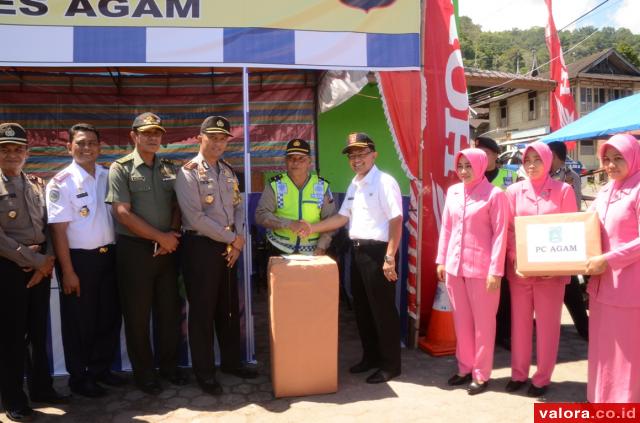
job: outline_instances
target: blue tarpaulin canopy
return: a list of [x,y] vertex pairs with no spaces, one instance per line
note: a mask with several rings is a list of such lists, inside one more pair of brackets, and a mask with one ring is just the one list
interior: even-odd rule
[[546,143],[556,141],[576,141],[585,139],[602,138],[618,133],[631,131],[640,129],[640,93],[607,103],[596,110],[581,118],[540,139]]

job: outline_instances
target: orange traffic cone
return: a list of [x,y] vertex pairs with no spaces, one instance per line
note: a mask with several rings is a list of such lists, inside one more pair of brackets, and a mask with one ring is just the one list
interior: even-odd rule
[[440,356],[451,355],[455,353],[456,345],[456,339],[453,318],[452,308],[444,282],[439,281],[437,287],[434,299],[429,325],[426,336],[420,339],[419,346],[424,351],[433,356]]

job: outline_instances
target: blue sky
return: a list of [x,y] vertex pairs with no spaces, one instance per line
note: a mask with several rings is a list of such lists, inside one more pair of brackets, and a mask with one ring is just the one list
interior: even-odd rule
[[[484,31],[497,31],[515,28],[525,29],[534,26],[546,26],[546,8],[544,0],[459,0],[459,7],[460,15],[470,16],[475,23],[481,25]],[[624,27],[636,34],[640,34],[640,0],[609,0],[608,2],[569,28],[579,27],[591,25],[597,27],[610,26],[616,28]],[[602,2],[604,0],[553,0],[554,19],[557,27],[561,28]]]

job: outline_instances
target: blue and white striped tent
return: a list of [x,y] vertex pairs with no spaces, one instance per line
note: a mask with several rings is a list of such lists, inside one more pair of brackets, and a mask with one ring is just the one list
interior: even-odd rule
[[[243,133],[249,134],[248,68],[276,68],[370,70],[418,70],[420,65],[421,0],[253,0],[231,1],[165,0],[125,0],[118,2],[55,0],[33,0],[28,2],[1,2],[0,7],[0,39],[5,40],[0,57],[0,68],[67,67],[242,67],[244,92]],[[57,284],[54,280],[51,298],[51,340],[55,373],[65,372],[61,343]],[[242,279],[240,289],[244,292],[245,338],[247,342],[247,358],[252,359],[253,343],[249,288]],[[130,368],[122,335],[120,368]],[[245,254],[243,275],[251,268],[251,254]],[[189,365],[186,344],[183,350],[182,365]],[[250,172],[245,172],[245,185],[249,190],[251,182]],[[245,154],[245,168],[251,168],[250,156]],[[244,152],[249,150],[249,140],[245,137]],[[244,210],[249,210],[247,197]]]

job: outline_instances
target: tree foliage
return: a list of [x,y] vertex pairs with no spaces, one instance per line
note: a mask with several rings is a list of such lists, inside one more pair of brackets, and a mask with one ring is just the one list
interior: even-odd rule
[[[482,31],[481,25],[475,24],[469,17],[461,16],[459,34],[464,65],[470,67],[511,72],[526,73],[531,70],[531,64],[535,54],[541,72],[548,71],[549,54],[545,42],[543,27],[533,27],[525,30],[517,29],[496,32]],[[571,63],[581,58],[608,48],[615,48],[631,62],[636,66],[640,66],[640,35],[634,34],[626,28],[618,28],[606,27],[599,29],[591,26],[587,26],[568,31],[563,31],[559,33],[566,63]]]

